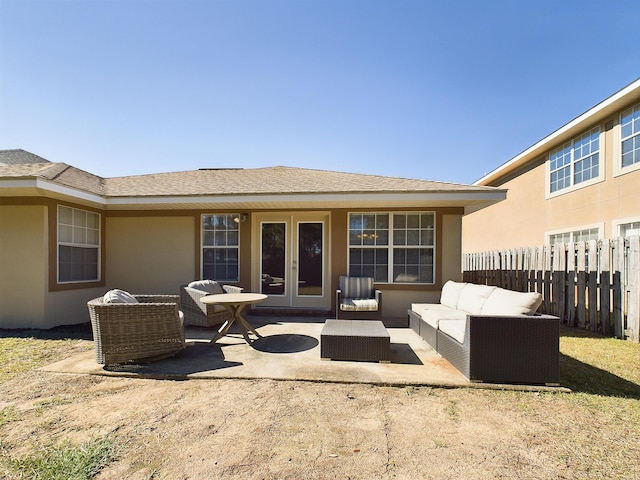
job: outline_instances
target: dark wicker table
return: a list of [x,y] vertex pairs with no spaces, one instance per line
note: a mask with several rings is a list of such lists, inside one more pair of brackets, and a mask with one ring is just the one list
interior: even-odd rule
[[373,320],[345,320],[327,319],[321,332],[320,344],[321,348],[321,359],[326,360],[376,361],[383,363],[390,363],[390,336],[382,322]]

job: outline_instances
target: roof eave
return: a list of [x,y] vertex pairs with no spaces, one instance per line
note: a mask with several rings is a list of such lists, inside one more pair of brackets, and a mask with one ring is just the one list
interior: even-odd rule
[[419,207],[425,206],[438,207],[467,207],[480,204],[493,204],[506,198],[506,190],[493,189],[489,191],[389,193],[351,193],[329,194],[316,193],[296,194],[255,194],[143,197],[109,197],[106,202],[106,208],[111,210],[156,209],[194,209],[215,208],[270,209],[328,208]]
[[640,78],[563,126],[538,142],[473,183],[476,187],[489,185],[499,178],[511,172],[536,159],[545,152],[577,135],[582,131],[605,119],[617,111],[640,100]]
[[106,205],[106,201],[104,197],[79,189],[63,185],[56,182],[47,180],[40,177],[21,177],[23,178],[5,179],[0,179],[0,196],[4,197],[11,196],[30,196],[47,197],[60,199],[98,206],[102,206]]

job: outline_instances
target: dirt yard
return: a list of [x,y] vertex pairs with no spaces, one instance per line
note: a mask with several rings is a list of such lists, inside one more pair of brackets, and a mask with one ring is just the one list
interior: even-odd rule
[[[640,433],[635,426],[624,421],[626,415],[636,415],[638,399],[611,398],[611,408],[602,409],[602,402],[592,402],[594,395],[497,391],[470,389],[399,388],[363,385],[257,380],[209,380],[165,381],[47,373],[31,369],[1,384],[0,411],[11,412],[10,419],[0,423],[0,460],[28,454],[39,446],[67,440],[74,444],[106,437],[115,439],[120,448],[117,458],[106,466],[96,478],[107,479],[323,479],[561,479],[640,478]],[[88,341],[71,342],[68,354],[91,347]],[[11,472],[0,465],[0,477],[13,478]]]

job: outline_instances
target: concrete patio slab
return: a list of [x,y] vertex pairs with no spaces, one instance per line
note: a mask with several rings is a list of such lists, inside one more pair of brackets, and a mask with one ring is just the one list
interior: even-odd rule
[[465,387],[554,390],[548,387],[509,386],[471,383],[463,375],[411,330],[407,328],[388,328],[391,339],[391,363],[379,363],[343,361],[328,361],[320,359],[320,335],[325,319],[309,318],[267,318],[259,316],[247,318],[262,336],[248,346],[241,334],[232,332],[214,344],[208,342],[216,334],[214,329],[190,327],[186,328],[187,347],[176,356],[158,361],[106,367],[95,362],[95,355],[92,350],[41,368],[48,372],[178,380],[195,379],[219,379],[223,378],[293,380],[322,382],[358,383],[404,386]]

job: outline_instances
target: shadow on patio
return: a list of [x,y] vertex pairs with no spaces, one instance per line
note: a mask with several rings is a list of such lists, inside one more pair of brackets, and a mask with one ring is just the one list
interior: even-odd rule
[[548,387],[508,386],[469,383],[457,369],[435,352],[410,329],[399,327],[389,327],[391,342],[391,364],[345,361],[328,361],[320,359],[320,335],[325,318],[297,317],[291,318],[256,316],[246,317],[263,337],[248,345],[240,334],[232,328],[231,333],[214,344],[208,342],[216,334],[213,328],[186,327],[187,348],[175,356],[154,362],[105,367],[96,363],[94,351],[86,352],[45,367],[41,370],[52,372],[180,380],[228,378],[292,380],[349,383],[364,383],[401,386],[414,385],[449,387],[505,388],[529,390],[554,389]]

